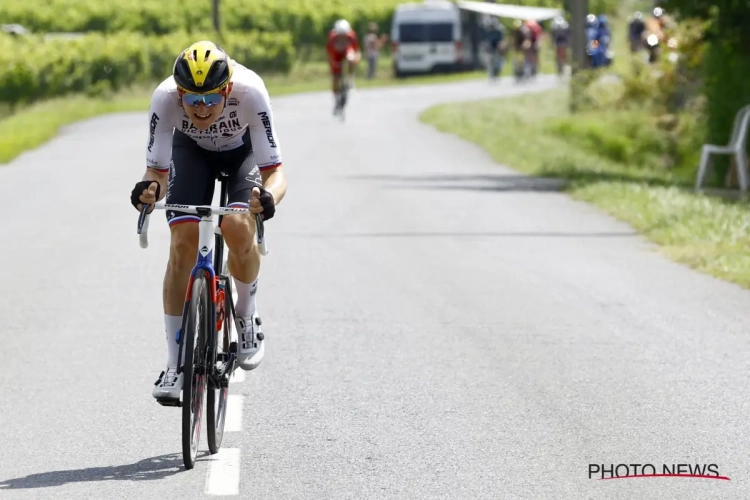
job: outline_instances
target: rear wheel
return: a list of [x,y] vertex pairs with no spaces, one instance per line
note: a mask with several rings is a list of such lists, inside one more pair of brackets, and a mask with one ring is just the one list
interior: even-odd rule
[[344,119],[344,110],[346,105],[347,99],[347,95],[348,89],[347,84],[345,78],[347,77],[342,77],[340,84],[339,90],[337,94],[337,114],[342,122]]
[[205,273],[200,271],[193,282],[190,301],[187,313],[184,344],[185,360],[183,367],[184,374],[183,381],[182,428],[183,460],[187,469],[193,469],[196,460],[199,442],[203,407],[203,397],[206,387],[206,369],[208,365],[206,344],[211,313],[209,291]]

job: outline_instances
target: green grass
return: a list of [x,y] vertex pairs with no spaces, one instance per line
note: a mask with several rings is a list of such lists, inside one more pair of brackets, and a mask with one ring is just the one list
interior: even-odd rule
[[[0,164],[8,163],[23,152],[39,146],[55,136],[61,127],[77,121],[108,113],[147,110],[151,94],[158,81],[148,86],[141,85],[106,97],[70,96],[35,103],[8,115],[8,109],[0,106],[0,111],[8,118],[0,119]],[[321,60],[322,50],[313,51],[304,60],[300,59],[288,75],[270,74],[261,74],[272,97],[304,92],[327,91],[332,87],[327,63]],[[363,59],[356,73],[356,87],[361,89],[385,86],[444,83],[486,78],[486,74],[483,70],[448,74],[439,74],[396,79],[392,72],[392,59],[386,53],[379,61],[375,79],[366,80],[367,62]],[[548,53],[541,60],[540,72],[551,73],[555,72],[554,61]],[[512,69],[506,64],[502,74],[509,77]]]
[[[613,146],[622,128],[632,127],[626,120],[637,120],[632,115],[626,118],[615,113],[595,111],[574,119],[581,123],[577,132],[566,133],[559,128],[568,116],[568,91],[555,90],[511,99],[496,99],[436,106],[424,112],[420,119],[441,131],[455,134],[484,148],[498,161],[530,175],[566,179],[566,191],[573,197],[593,204],[615,217],[628,223],[660,247],[667,256],[700,271],[750,288],[750,205],[745,201],[733,201],[694,194],[690,191],[693,180],[694,166],[686,165],[677,169],[669,168],[644,160],[642,164],[622,152],[612,154],[611,149],[627,149],[628,145]],[[588,140],[599,137],[599,146]],[[587,129],[597,131],[593,134],[586,134]]]
[[[148,109],[150,97],[157,82],[150,85],[141,85],[106,97],[70,96],[34,103],[8,116],[9,108],[0,108],[8,118],[0,120],[0,164],[8,163],[23,152],[37,147],[57,135],[61,127],[80,120],[104,114],[116,112],[143,111]],[[296,93],[330,90],[331,84],[327,63],[320,61],[299,62],[289,75],[262,74],[272,97]],[[423,76],[396,80],[391,74],[390,59],[386,57],[380,60],[376,76],[371,82],[364,78],[366,67],[365,60],[358,70],[356,84],[358,88],[365,88],[389,85],[399,85],[437,83],[483,78],[485,74],[481,71],[451,74]]]
[[56,136],[60,127],[76,121],[108,113],[144,110],[148,108],[149,99],[146,90],[136,89],[118,95],[116,99],[91,98],[83,96],[73,96],[36,103],[0,121],[0,164],[9,162],[23,152],[34,148]]

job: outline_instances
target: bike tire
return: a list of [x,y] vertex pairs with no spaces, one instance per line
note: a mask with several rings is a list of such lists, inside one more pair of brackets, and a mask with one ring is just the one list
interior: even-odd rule
[[200,439],[200,431],[203,407],[203,399],[206,389],[206,341],[208,337],[206,329],[211,316],[211,306],[206,274],[201,270],[194,279],[185,323],[184,340],[184,348],[185,360],[183,367],[182,439],[183,459],[186,469],[190,470],[194,467]]
[[[207,398],[206,402],[207,414],[207,440],[210,453],[215,455],[220,450],[223,438],[229,391],[228,383],[226,387],[207,388]],[[210,348],[209,360],[215,367],[219,346],[223,353],[229,354],[231,341],[231,324],[234,319],[231,314],[231,308],[230,304],[232,291],[228,273],[225,288],[225,302],[224,307],[225,313],[221,332],[217,332],[216,339]],[[231,377],[232,373],[227,373],[227,378]]]

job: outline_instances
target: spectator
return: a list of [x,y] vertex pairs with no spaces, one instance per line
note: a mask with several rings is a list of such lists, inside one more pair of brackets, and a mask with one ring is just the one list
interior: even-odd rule
[[378,37],[378,25],[372,21],[368,27],[368,32],[364,39],[365,53],[368,63],[368,73],[367,77],[370,81],[374,77],[376,70],[379,57],[379,52],[383,45],[387,41],[388,37],[384,34],[380,37]]
[[504,51],[505,47],[504,38],[504,33],[501,24],[497,18],[493,18],[489,25],[489,29],[487,36],[490,64],[490,78],[494,81],[502,71],[504,63]]

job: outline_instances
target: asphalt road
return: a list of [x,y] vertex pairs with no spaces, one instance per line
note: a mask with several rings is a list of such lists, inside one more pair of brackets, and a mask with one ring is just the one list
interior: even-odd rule
[[[144,113],[102,117],[68,127],[59,137],[0,170],[0,257],[9,266],[0,295],[0,499],[196,499],[223,491],[243,499],[694,499],[750,497],[748,453],[748,292],[667,261],[630,228],[558,192],[555,183],[527,179],[495,163],[477,147],[418,123],[417,112],[434,103],[551,88],[554,78],[520,89],[508,81],[493,87],[484,82],[362,91],[353,96],[346,124],[333,120],[329,94],[307,94],[273,100],[290,188],[267,230],[271,253],[263,263],[258,300],[269,345],[263,366],[231,385],[237,411],[220,457],[203,456],[193,471],[182,470],[179,409],[159,407],[150,392],[164,360],[161,285],[169,236],[163,217],[153,218],[150,249],[140,250],[135,232],[137,214],[127,202],[131,186],[142,174],[148,123]],[[649,464],[712,464],[732,481],[669,477],[603,481],[589,478],[589,464]]]

